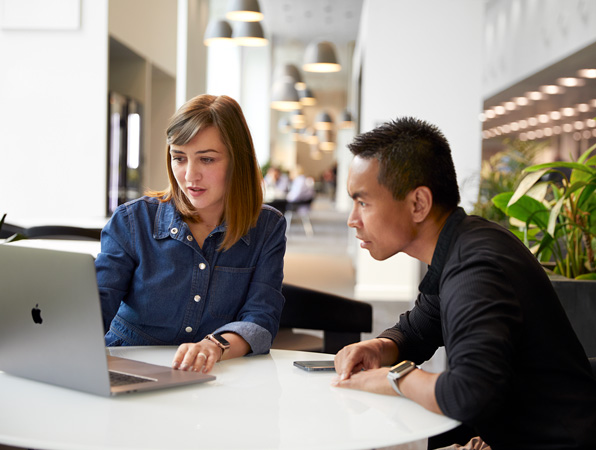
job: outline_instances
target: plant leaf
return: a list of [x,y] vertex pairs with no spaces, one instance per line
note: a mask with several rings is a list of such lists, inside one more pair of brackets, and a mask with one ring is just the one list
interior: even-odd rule
[[521,181],[515,192],[511,198],[508,206],[518,201],[521,197],[527,193],[529,189],[533,187],[538,181],[548,170],[542,170],[526,175]]

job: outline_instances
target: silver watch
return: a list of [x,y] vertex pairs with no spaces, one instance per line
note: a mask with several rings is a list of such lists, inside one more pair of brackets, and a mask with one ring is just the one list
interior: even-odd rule
[[398,384],[398,380],[417,368],[414,362],[408,360],[404,360],[391,368],[387,374],[387,378],[390,382],[391,385],[397,394],[401,396],[404,396],[399,389]]

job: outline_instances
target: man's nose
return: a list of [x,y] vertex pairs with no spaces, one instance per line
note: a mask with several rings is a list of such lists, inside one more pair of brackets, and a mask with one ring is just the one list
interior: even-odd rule
[[355,228],[357,228],[359,223],[359,221],[355,212],[353,208],[348,218],[347,223],[348,227]]

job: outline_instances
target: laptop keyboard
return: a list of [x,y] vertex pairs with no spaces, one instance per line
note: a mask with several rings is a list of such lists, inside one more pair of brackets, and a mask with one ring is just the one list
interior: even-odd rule
[[109,371],[110,381],[110,386],[121,386],[125,385],[132,384],[157,381],[156,379],[137,376],[119,372]]

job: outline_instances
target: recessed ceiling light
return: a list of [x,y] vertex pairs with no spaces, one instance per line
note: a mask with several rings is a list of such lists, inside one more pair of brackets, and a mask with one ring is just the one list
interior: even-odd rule
[[590,139],[592,133],[588,130],[584,130],[582,134],[583,139]]
[[578,112],[588,112],[590,109],[590,105],[586,103],[582,103],[575,106]]
[[585,125],[583,121],[576,121],[574,124],[574,128],[577,130],[581,130],[585,128]]
[[551,111],[549,114],[551,119],[553,120],[557,120],[561,119],[562,115],[561,112],[557,111]]
[[582,78],[568,77],[563,77],[565,78],[561,78],[557,79],[557,83],[562,86],[571,87],[582,86],[585,84],[585,80],[581,79]]
[[525,106],[529,104],[529,101],[527,97],[516,97],[512,99],[517,105],[521,106]]
[[495,113],[499,115],[502,115],[506,113],[506,109],[502,106],[496,106],[494,109]]
[[553,131],[552,128],[545,128],[544,131],[544,135],[548,137],[552,136],[553,135]]
[[489,109],[485,111],[485,113],[486,117],[490,119],[494,118],[496,115],[496,114],[493,109]]
[[596,69],[583,69],[578,71],[578,76],[586,78],[596,78]]
[[512,131],[518,131],[519,129],[520,128],[518,123],[516,122],[512,122],[510,125]]
[[512,101],[507,102],[503,103],[503,107],[504,106],[506,110],[511,111],[515,110],[517,107],[516,103]]
[[561,126],[554,126],[553,129],[553,133],[557,135],[561,133],[562,131],[562,130]]
[[540,87],[540,91],[546,94],[553,95],[562,93],[565,89],[560,86],[554,85],[545,85]]
[[534,117],[530,117],[528,120],[528,124],[531,126],[536,126],[538,123],[538,119]]
[[517,123],[519,123],[519,127],[522,129],[524,129],[528,127],[528,122],[525,120],[521,120]]
[[596,120],[592,119],[588,119],[587,121],[586,119],[586,126],[592,128],[596,127]]
[[570,117],[574,115],[576,113],[574,108],[568,107],[564,107],[566,108],[562,108],[561,111],[562,115],[566,117]]
[[546,114],[541,114],[537,116],[539,122],[542,123],[547,123],[549,120],[549,116]]
[[568,133],[572,131],[573,130],[573,126],[570,124],[564,124],[563,127],[563,131]]
[[544,94],[540,92],[536,91],[530,91],[532,92],[527,92],[525,95],[528,99],[533,100],[540,100],[544,98]]

